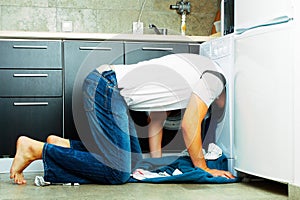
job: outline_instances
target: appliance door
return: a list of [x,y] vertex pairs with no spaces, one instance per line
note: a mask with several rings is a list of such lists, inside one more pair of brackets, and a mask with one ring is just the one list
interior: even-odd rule
[[234,110],[235,122],[234,122],[236,162],[236,170],[250,174],[282,182],[291,182],[293,175],[293,130],[294,122],[293,118],[294,108],[294,72],[295,68],[294,61],[294,38],[293,21],[286,24],[255,29],[236,37],[235,42],[235,87]]
[[[299,58],[300,53],[300,49],[299,45],[296,45],[295,52],[294,51],[295,56],[294,57],[296,66],[294,75],[295,79],[295,98],[294,103],[295,101],[295,108],[294,106],[295,114],[294,112],[295,118],[295,127],[294,132],[295,130],[294,147],[294,182],[293,184],[299,187],[300,185],[300,122],[300,92],[300,88],[299,90],[300,82],[300,66],[299,68],[300,62],[300,56]],[[297,17],[295,14],[295,20],[294,18],[295,23],[298,28],[295,32],[295,35],[299,36],[300,34],[300,12],[297,12]],[[295,10],[299,11],[300,9],[300,1],[296,1],[295,4]],[[300,44],[300,37],[295,37],[295,39],[294,43],[296,44]]]
[[253,0],[249,1],[243,0],[238,0],[240,1],[235,1],[235,29],[250,27],[266,23],[270,20],[276,18],[280,16],[286,16],[293,17],[294,0]]

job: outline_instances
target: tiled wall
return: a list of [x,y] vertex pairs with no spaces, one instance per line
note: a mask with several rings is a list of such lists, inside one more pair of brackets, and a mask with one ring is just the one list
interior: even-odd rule
[[[144,0],[0,0],[0,31],[31,31],[58,32],[62,31],[61,25],[63,21],[72,21],[73,25],[73,32],[110,33],[132,33],[132,22],[137,20]],[[140,20],[144,23],[144,33],[150,33],[153,31],[148,29],[148,25],[152,23],[159,27],[168,29],[169,34],[180,34],[180,29],[181,17],[174,10],[170,10],[169,6],[176,3],[178,0],[147,0]],[[190,0],[192,7],[192,11],[187,17],[187,35],[210,35],[213,22],[219,6],[219,0]]]

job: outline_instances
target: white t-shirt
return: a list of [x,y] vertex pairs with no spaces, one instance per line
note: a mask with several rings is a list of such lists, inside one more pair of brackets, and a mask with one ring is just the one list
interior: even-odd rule
[[194,54],[172,54],[163,57],[128,65],[114,65],[113,68],[115,71],[118,84],[121,93],[130,109],[138,111],[166,111],[186,108],[192,93],[194,93],[201,98],[208,107],[221,92],[224,87],[224,83],[218,77],[211,73],[203,73],[204,71],[209,70],[216,72],[222,73],[222,72],[218,65],[208,58]]

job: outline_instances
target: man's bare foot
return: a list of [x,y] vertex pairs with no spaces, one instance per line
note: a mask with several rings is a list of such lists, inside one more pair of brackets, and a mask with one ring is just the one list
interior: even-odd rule
[[62,138],[58,136],[53,135],[49,135],[51,136],[48,136],[47,141],[47,143],[52,144],[63,147],[70,148],[70,141],[67,139]]
[[17,151],[10,170],[10,178],[13,179],[16,184],[24,184],[27,182],[24,178],[23,171],[29,164],[35,160],[43,158],[42,157],[42,152],[44,144],[43,142],[40,142],[29,138],[24,136],[22,136],[18,138],[17,143]]

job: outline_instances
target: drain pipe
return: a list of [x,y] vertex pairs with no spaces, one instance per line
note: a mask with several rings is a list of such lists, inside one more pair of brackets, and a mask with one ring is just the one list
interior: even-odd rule
[[183,35],[184,36],[186,32],[186,16],[185,11],[182,15],[181,26],[181,35]]
[[186,15],[190,13],[191,11],[191,6],[190,2],[182,0],[180,1],[179,1],[174,5],[170,5],[170,9],[175,10],[176,10],[179,15],[181,15],[181,35],[185,35],[186,31]]

